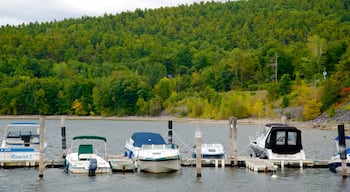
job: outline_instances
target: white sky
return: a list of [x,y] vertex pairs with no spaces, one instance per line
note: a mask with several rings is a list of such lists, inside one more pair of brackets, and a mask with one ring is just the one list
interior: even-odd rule
[[[55,20],[59,21],[68,18],[79,18],[83,16],[101,16],[105,14],[116,14],[125,11],[133,11],[137,8],[144,9],[152,9],[162,7],[169,7],[188,4],[189,5],[195,2],[210,1],[208,0],[0,0],[0,26],[9,24],[10,25],[19,25],[23,23],[27,24],[31,22],[49,22]],[[226,0],[214,0],[223,2]]]

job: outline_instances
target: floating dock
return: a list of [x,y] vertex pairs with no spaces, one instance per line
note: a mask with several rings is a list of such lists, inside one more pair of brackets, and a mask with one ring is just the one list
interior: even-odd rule
[[113,172],[134,172],[135,170],[135,163],[132,159],[128,159],[130,158],[124,156],[123,154],[118,154],[120,155],[108,155],[108,157],[107,159],[111,166]]
[[[289,168],[328,168],[328,160],[271,160],[255,158],[245,157],[247,156],[238,157],[237,167],[245,167],[250,170],[256,172],[267,172],[276,171],[279,167],[280,169]],[[109,155],[108,160],[110,163],[113,171],[122,171],[120,172],[128,171],[135,172],[134,162],[130,159],[119,154],[120,155]],[[233,159],[202,159],[200,164],[204,167],[219,167],[223,168],[226,167],[235,167]],[[0,162],[0,167],[4,168],[19,167],[36,167],[39,165],[38,162],[6,162],[2,161],[4,162]],[[64,159],[45,159],[45,167],[50,168],[60,168],[64,167]],[[181,166],[188,167],[196,167],[196,159],[192,158],[182,158],[181,161]]]

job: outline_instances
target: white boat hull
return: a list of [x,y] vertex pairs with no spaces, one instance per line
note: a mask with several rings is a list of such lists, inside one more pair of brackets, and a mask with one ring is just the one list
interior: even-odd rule
[[306,159],[305,154],[303,150],[300,150],[300,152],[292,154],[285,154],[273,153],[271,149],[268,149],[257,146],[259,145],[250,144],[251,149],[254,151],[254,154],[250,155],[253,156],[258,157],[264,159],[284,160],[304,160]]
[[[90,163],[88,159],[86,160],[78,160],[78,154],[76,153],[71,153],[66,156],[66,167],[68,171],[68,172],[76,174],[89,174],[89,165]],[[104,174],[109,173],[111,172],[111,168],[109,163],[107,161],[100,157],[96,155],[94,155],[90,158],[95,158],[97,161],[97,168],[95,172],[95,174]]]
[[177,171],[181,169],[181,163],[179,159],[177,160],[162,160],[158,161],[140,160],[140,159],[137,161],[139,165],[138,169],[145,172],[158,173],[170,172]]
[[[342,160],[340,158],[339,154],[332,156],[331,160],[328,162],[329,168],[332,172],[341,174],[343,173],[342,164]],[[347,175],[350,175],[350,154],[347,154],[347,158],[345,162],[346,162],[346,169]]]

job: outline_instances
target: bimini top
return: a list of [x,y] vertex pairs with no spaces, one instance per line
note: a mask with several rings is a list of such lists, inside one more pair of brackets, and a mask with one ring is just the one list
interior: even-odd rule
[[134,142],[133,145],[137,147],[141,147],[144,144],[166,144],[163,138],[160,134],[156,133],[148,132],[136,132],[132,134],[131,140],[132,138]]
[[105,137],[99,136],[89,135],[85,135],[83,136],[77,136],[73,137],[73,140],[82,139],[93,139],[102,140],[106,142],[107,142],[107,139]]

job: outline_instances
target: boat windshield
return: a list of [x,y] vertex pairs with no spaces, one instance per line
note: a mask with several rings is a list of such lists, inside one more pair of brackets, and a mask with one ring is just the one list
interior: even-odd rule
[[142,144],[142,149],[147,150],[154,150],[169,149],[176,149],[176,145],[174,144],[154,144],[150,145],[148,144],[144,144],[143,146]]

